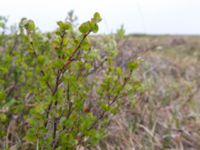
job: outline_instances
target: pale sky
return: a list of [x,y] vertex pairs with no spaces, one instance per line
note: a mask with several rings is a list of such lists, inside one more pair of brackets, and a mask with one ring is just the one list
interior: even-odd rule
[[9,23],[11,24],[19,22],[22,17],[26,17],[34,20],[37,26],[43,31],[53,31],[56,27],[56,21],[65,19],[67,12],[73,9],[78,17],[79,18],[79,22],[86,21],[91,18],[94,12],[98,11],[102,15],[103,19],[100,25],[100,33],[106,33],[115,32],[117,28],[119,28],[121,24],[124,24],[127,33],[139,33],[162,34],[200,34],[200,0],[0,0],[0,15],[9,16]]

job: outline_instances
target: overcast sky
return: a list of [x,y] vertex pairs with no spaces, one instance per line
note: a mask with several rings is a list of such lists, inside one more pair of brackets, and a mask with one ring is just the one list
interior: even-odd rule
[[200,0],[0,0],[0,15],[9,16],[10,24],[19,22],[20,18],[25,17],[29,18],[34,20],[37,26],[43,31],[50,31],[56,28],[56,21],[65,19],[67,12],[73,9],[78,17],[79,18],[79,22],[86,21],[91,18],[94,12],[99,11],[103,18],[103,20],[100,25],[100,33],[108,33],[113,32],[123,24],[125,26],[127,33],[140,33],[163,34],[200,34]]

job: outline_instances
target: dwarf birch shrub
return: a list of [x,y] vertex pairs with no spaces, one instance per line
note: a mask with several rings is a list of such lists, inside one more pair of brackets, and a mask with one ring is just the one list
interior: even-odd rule
[[[8,35],[1,33],[0,40],[0,48],[1,52],[0,57],[0,131],[0,146],[3,150],[12,148],[32,150],[30,149],[57,150],[74,149],[79,146],[90,147],[96,144],[106,136],[106,128],[112,120],[112,116],[116,115],[123,103],[123,97],[130,97],[134,95],[139,86],[139,82],[134,78],[134,70],[138,67],[139,63],[136,59],[128,63],[128,71],[116,66],[113,58],[117,55],[116,46],[111,39],[105,41],[103,51],[97,48],[92,47],[90,40],[95,38],[95,36],[89,37],[89,33],[96,33],[98,30],[98,24],[101,20],[99,13],[95,13],[92,19],[79,25],[78,32],[71,23],[66,21],[57,21],[58,28],[55,32],[47,33],[41,33],[35,26],[34,21],[24,18],[20,21],[18,29]],[[5,27],[5,21],[1,19],[1,27]]]

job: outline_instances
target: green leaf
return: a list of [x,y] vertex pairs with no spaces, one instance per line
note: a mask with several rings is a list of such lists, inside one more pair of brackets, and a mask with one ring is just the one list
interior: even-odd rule
[[68,30],[72,28],[72,27],[71,23],[67,22],[58,21],[57,24],[60,28],[62,30]]
[[91,69],[92,67],[92,65],[88,63],[86,63],[85,66],[87,70]]
[[92,32],[95,33],[97,33],[99,28],[97,24],[93,22],[90,23],[90,24]]
[[135,61],[132,61],[128,63],[128,67],[130,70],[134,70],[138,68],[139,64]]
[[85,50],[89,50],[91,47],[90,43],[86,40],[84,40],[81,46],[82,49]]
[[32,31],[35,30],[35,24],[33,20],[29,20],[28,23],[28,29]]
[[91,28],[90,27],[90,22],[88,22],[90,21],[86,22],[80,25],[79,30],[81,33],[85,34],[89,32]]
[[64,61],[60,59],[57,60],[53,62],[55,63],[53,64],[56,68],[60,68],[63,67],[64,63]]
[[101,107],[101,109],[105,111],[109,111],[110,110],[110,106],[107,104],[102,104]]
[[64,25],[65,24],[61,21],[58,21],[57,24],[61,29]]
[[94,12],[93,19],[94,19],[96,23],[99,23],[102,19],[99,13],[97,11],[95,14]]
[[65,22],[64,27],[66,30],[73,28],[72,27],[71,23],[67,22]]
[[45,61],[45,57],[42,55],[38,56],[37,60],[38,58],[38,63],[42,65],[42,63],[43,65]]
[[28,20],[25,18],[23,18],[22,23],[22,27],[23,25],[26,29],[26,30],[30,31],[34,31],[35,29],[35,24],[33,20]]

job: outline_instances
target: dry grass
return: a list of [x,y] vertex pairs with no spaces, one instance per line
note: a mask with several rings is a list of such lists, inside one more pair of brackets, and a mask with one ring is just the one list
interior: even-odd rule
[[[180,150],[196,150],[200,149],[200,70],[200,37],[162,36],[151,36],[131,37],[131,36],[118,43],[120,51],[119,63],[126,64],[130,57],[136,57],[136,54],[145,59],[137,73],[138,78],[140,79],[144,86],[134,99],[129,99],[130,103],[127,103],[121,110],[120,114],[114,118],[114,122],[110,126],[108,132],[109,136],[98,145],[95,149],[105,149],[110,150],[123,149],[130,150],[134,149],[145,150],[175,149]],[[155,47],[152,49],[148,49],[151,47]],[[133,107],[133,102],[135,103]]]

